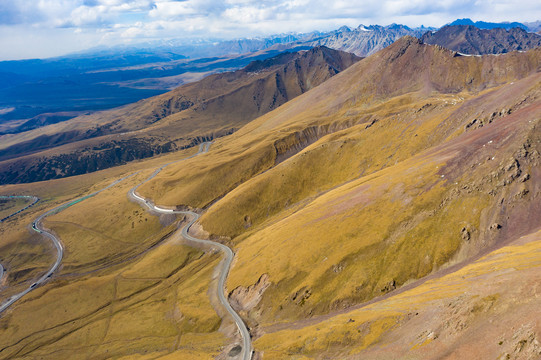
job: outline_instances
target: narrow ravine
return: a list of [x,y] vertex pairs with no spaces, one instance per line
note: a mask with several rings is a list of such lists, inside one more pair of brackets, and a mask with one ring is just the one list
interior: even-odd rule
[[[140,186],[153,178],[165,167],[173,163],[171,162],[160,167],[145,180],[130,190],[128,195],[133,200],[155,212],[166,214],[181,214],[191,218],[188,224],[183,227],[181,231],[182,236],[189,242],[205,245],[213,249],[218,249],[224,254],[224,258],[220,265],[220,272],[217,291],[217,295],[220,302],[231,316],[235,322],[242,338],[242,349],[240,355],[240,359],[245,360],[250,360],[252,357],[252,351],[251,338],[248,330],[245,324],[239,315],[232,307],[225,295],[225,285],[234,256],[233,251],[228,247],[220,243],[209,240],[199,239],[188,234],[190,227],[199,219],[200,215],[191,211],[187,211],[168,209],[155,205],[152,201],[137,194],[136,191]],[[176,161],[176,162],[188,159],[208,151],[211,144],[209,141],[201,144],[197,153],[187,158]]]

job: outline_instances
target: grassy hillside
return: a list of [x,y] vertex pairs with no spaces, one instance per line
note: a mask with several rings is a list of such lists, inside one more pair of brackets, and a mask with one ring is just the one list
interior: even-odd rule
[[0,199],[0,220],[14,213],[23,208],[32,202],[32,199],[20,198],[15,198],[11,199]]
[[[454,57],[452,52],[432,46],[420,45],[416,39],[405,38],[379,53],[362,61],[308,93],[270,113],[253,121],[225,141],[217,141],[212,153],[192,161],[170,167],[152,182],[140,189],[161,203],[172,205],[183,204],[198,207],[205,207],[254,175],[267,170],[325,135],[336,133],[328,139],[339,138],[340,134],[365,133],[365,137],[373,146],[358,147],[358,152],[344,150],[335,160],[347,156],[361,157],[370,150],[362,166],[345,161],[332,164],[345,164],[349,173],[344,176],[337,171],[332,172],[341,178],[329,185],[338,184],[366,172],[366,168],[375,165],[373,170],[379,169],[435,144],[456,132],[458,126],[477,117],[487,122],[493,111],[508,110],[494,97],[488,105],[476,106],[475,102],[461,107],[464,100],[488,88],[527,76],[537,69],[539,51],[521,54],[514,53],[501,57],[472,58],[468,57]],[[437,66],[452,66],[448,73],[460,74],[462,78],[448,76],[442,79]],[[408,148],[405,155],[388,162],[388,157],[401,149],[401,144]],[[518,105],[523,99],[508,92],[510,107]],[[324,162],[314,174],[319,177],[319,171],[327,171]],[[383,157],[371,163],[374,154]],[[406,67],[412,72],[403,73],[399,70]],[[433,64],[433,68],[425,67],[425,63]],[[391,134],[403,134],[398,139]]]
[[[204,208],[204,215],[192,231],[223,241],[235,249],[235,259],[225,286],[232,304],[248,324],[259,357],[265,358],[536,358],[540,353],[539,305],[541,202],[541,95],[540,50],[496,56],[468,57],[406,37],[384,50],[357,63],[318,86],[250,122],[233,134],[215,141],[209,152],[169,166],[137,191],[162,206]],[[99,357],[198,358],[228,356],[234,325],[217,317],[222,312],[207,289],[214,289],[213,272],[218,256],[181,245],[177,228],[182,218],[149,214],[127,199],[126,192],[160,165],[188,154],[175,154],[76,178],[1,187],[0,191],[38,194],[45,203],[8,223],[1,245],[12,254],[35,254],[32,269],[18,285],[30,283],[48,259],[18,223],[63,200],[95,189],[138,168],[142,172],[118,185],[47,219],[44,224],[58,234],[67,248],[60,273],[0,318],[0,357],[69,357],[76,353]],[[153,131],[166,131],[183,116],[170,115],[156,123]],[[229,109],[217,100],[207,102],[209,107]],[[22,267],[24,256],[7,268]],[[256,94],[256,86],[246,91]]]
[[541,244],[539,232],[535,232],[512,243],[453,273],[432,279],[416,287],[370,305],[307,321],[294,323],[289,330],[285,325],[263,329],[265,334],[255,342],[255,348],[263,354],[265,359],[301,358],[320,359],[329,358],[362,359],[379,359],[383,358],[404,359],[449,358],[495,358],[534,359],[541,355],[539,344],[540,327],[536,319],[540,317],[539,290],[525,284],[539,281],[541,270]]
[[[0,358],[38,357],[51,359],[90,356],[99,358],[145,356],[173,356],[187,358],[211,358],[227,345],[232,325],[220,319],[216,300],[208,296],[208,289],[213,286],[213,272],[220,256],[184,246],[176,233],[178,220],[175,216],[155,217],[127,199],[128,190],[147,176],[158,164],[172,160],[162,158],[80,177],[75,182],[64,179],[29,185],[2,186],[2,193],[18,192],[24,189],[40,195],[44,201],[40,205],[8,221],[2,229],[2,263],[6,268],[8,279],[3,285],[2,300],[10,294],[26,288],[54,262],[52,245],[28,229],[28,225],[44,208],[99,188],[122,175],[140,169],[141,173],[94,197],[86,200],[46,219],[45,226],[55,232],[64,244],[65,252],[61,269],[50,282],[40,287],[15,304],[0,317]],[[188,152],[173,155],[179,159],[188,156]]]
[[[430,150],[385,169],[349,182],[318,197],[301,208],[284,212],[234,240],[237,244],[239,260],[230,277],[229,289],[254,284],[262,274],[267,274],[272,284],[265,294],[258,310],[253,313],[263,323],[311,316],[359,303],[390,291],[412,279],[423,277],[453,260],[461,260],[457,253],[459,249],[471,255],[482,249],[512,236],[531,231],[540,225],[533,214],[540,212],[535,196],[538,184],[533,180],[521,181],[518,176],[538,170],[536,158],[519,158],[519,165],[515,165],[516,153],[527,143],[535,144],[539,136],[528,124],[539,116],[541,108],[526,107],[504,121],[458,137],[440,148]],[[492,160],[493,149],[485,149],[490,141],[498,141],[497,159]],[[537,144],[528,151],[540,152]]]
[[253,329],[333,312],[367,301],[447,266],[469,260],[490,248],[530,232],[541,225],[534,214],[538,214],[537,183],[533,174],[538,172],[538,120],[541,113],[540,99],[539,51],[478,58],[457,56],[453,52],[405,38],[383,51],[358,63],[320,86],[247,125],[233,135],[217,142],[209,153],[185,163],[172,166],[139,190],[160,204],[209,207],[201,221],[202,227],[212,235],[225,235],[236,248],[238,259],[231,273],[227,288],[231,291],[253,287],[264,274],[270,283],[257,304],[243,310],[245,317]]
[[264,61],[254,62],[242,70],[213,75],[197,82],[185,85],[165,94],[142,101],[123,108],[80,117],[69,121],[14,135],[3,135],[0,150],[0,178],[4,183],[27,182],[68,176],[95,171],[131,161],[196,145],[202,141],[230,134],[251,120],[276,108],[289,100],[318,85],[360,59],[353,55],[321,47],[302,52],[286,53]]

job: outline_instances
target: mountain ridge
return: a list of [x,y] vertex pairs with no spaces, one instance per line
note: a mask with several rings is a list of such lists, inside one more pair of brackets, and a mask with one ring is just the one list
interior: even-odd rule
[[370,55],[384,48],[400,38],[407,35],[419,37],[426,31],[426,28],[420,28],[412,29],[404,25],[394,24],[386,26],[375,25],[365,26],[361,24],[356,28],[352,30],[347,28],[326,34],[324,36],[307,41],[297,42],[293,44],[313,46],[327,46],[335,49],[353,53],[362,57]]
[[495,54],[499,54],[514,51],[523,51],[535,48],[541,46],[541,36],[534,33],[528,33],[524,29],[515,27],[508,29],[503,28],[481,29],[471,25],[450,25],[442,28],[435,32],[427,32],[420,38],[422,42],[429,44],[436,44],[457,52],[474,55]]
[[480,29],[493,29],[498,28],[509,29],[518,27],[524,30],[528,30],[528,26],[522,23],[518,22],[503,22],[497,23],[493,22],[477,21],[475,22],[468,18],[464,18],[462,19],[458,19],[448,24],[449,26],[458,25],[469,25],[474,26]]
[[[88,168],[93,170],[136,159],[195,145],[199,142],[228,134],[248,121],[278,106],[324,81],[359,59],[353,55],[321,47],[306,51],[282,55],[275,59],[250,65],[247,70],[212,75],[198,82],[188,84],[165,94],[119,109],[73,119],[66,122],[25,133],[21,137],[25,141],[0,150],[0,156],[8,162],[1,165],[5,177],[3,181],[14,181],[17,177],[26,173],[25,181],[32,181],[29,175],[38,176],[35,171],[28,172],[29,167],[40,168],[54,156],[54,172],[42,173],[42,179],[58,176],[66,171],[72,175],[86,171],[80,160],[74,169],[72,159],[86,158],[90,165],[93,153],[102,152],[101,163]],[[7,160],[11,158],[20,158],[25,148],[27,152],[32,145],[36,154],[17,160]],[[115,149],[123,147],[126,153],[121,157]],[[266,66],[266,71],[249,71],[261,66]],[[46,150],[56,146],[62,153],[54,155],[56,150]],[[27,172],[16,171],[21,165]],[[79,148],[74,144],[81,141]],[[28,138],[33,132],[34,138]],[[63,151],[58,146],[64,146]]]
[[[18,120],[30,120],[28,125],[39,126],[42,122],[31,119],[41,114],[77,111],[97,111],[122,105],[166,91],[184,83],[198,80],[211,73],[235,70],[246,65],[246,57],[255,56],[265,57],[265,53],[280,52],[300,46],[309,47],[323,45],[364,56],[374,53],[405,35],[420,37],[427,31],[437,30],[425,27],[411,28],[401,24],[360,26],[354,28],[343,26],[336,30],[320,32],[281,34],[260,38],[249,38],[221,41],[206,40],[187,44],[175,40],[109,48],[100,48],[61,57],[41,60],[5,61],[0,63],[0,93],[4,99],[0,105],[0,133],[20,132],[30,126],[18,127]],[[74,117],[52,114],[51,121]],[[529,31],[539,31],[538,23],[529,23]],[[208,57],[205,64],[199,62],[198,57]],[[65,105],[65,98],[70,99],[70,107]],[[248,56],[239,55],[248,51]]]

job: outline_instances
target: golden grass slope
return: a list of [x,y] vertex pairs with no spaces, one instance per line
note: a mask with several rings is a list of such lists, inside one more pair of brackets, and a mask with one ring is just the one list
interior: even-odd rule
[[[202,222],[206,230],[212,233],[234,236],[238,235],[251,226],[258,224],[279,211],[292,207],[304,199],[312,197],[340,184],[372,173],[406,159],[422,150],[438,144],[461,133],[472,117],[488,118],[495,110],[499,112],[507,105],[509,109],[514,109],[530,91],[536,91],[537,78],[533,77],[524,80],[522,84],[512,89],[504,88],[486,92],[480,96],[464,93],[457,96],[435,96],[420,99],[414,94],[400,96],[372,109],[365,109],[364,115],[377,121],[360,124],[326,136],[304,149],[299,153],[231,191],[204,215]],[[506,102],[502,104],[501,97],[507,97]]]
[[[519,358],[538,352],[539,326],[527,316],[538,316],[538,289],[533,286],[539,278],[539,245],[541,177],[541,84],[539,50],[482,58],[460,57],[449,51],[405,38],[285,105],[253,121],[228,138],[217,141],[208,153],[169,167],[138,191],[160,204],[209,208],[200,223],[213,235],[227,235],[237,254],[227,284],[228,290],[245,289],[267,274],[270,285],[256,302],[241,312],[256,339],[255,348],[266,358],[451,357],[477,355],[473,341],[493,341],[479,357],[510,354]],[[221,324],[205,294],[217,257],[160,240],[175,227],[164,218],[160,221],[140,212],[126,199],[126,192],[137,179],[50,218],[46,224],[61,235],[69,249],[60,278],[39,289],[0,320],[0,356],[69,357],[74,352],[101,357],[159,357],[216,355],[227,340],[216,331]],[[533,236],[494,252],[522,235]],[[28,326],[31,312],[42,321]],[[521,279],[527,279],[527,286],[509,286]],[[502,329],[508,320],[516,328]],[[417,278],[433,277],[424,284]],[[489,319],[499,326],[492,330]],[[359,305],[373,300],[367,308]]]
[[[101,196],[85,200],[81,206],[75,206],[68,208],[57,214],[47,217],[43,223],[45,227],[53,230],[60,235],[63,243],[66,247],[62,268],[62,272],[81,271],[88,271],[92,269],[107,266],[112,259],[124,259],[140,253],[162,239],[160,238],[175,230],[176,226],[169,226],[164,233],[159,218],[148,213],[136,203],[129,202],[126,197],[120,194],[127,194],[130,189],[145,179],[148,173],[144,172],[128,179],[114,187],[105,191]],[[165,223],[170,225],[174,221],[174,217]]]
[[[536,199],[539,185],[535,179],[520,183],[510,167],[527,138],[538,139],[539,133],[533,130],[541,111],[541,104],[534,104],[510,116],[505,120],[463,135],[438,148],[432,149],[385,169],[338,187],[318,197],[300,209],[279,215],[255,229],[233,240],[237,243],[239,259],[229,278],[229,289],[254,284],[264,272],[273,284],[264,295],[260,307],[253,315],[264,323],[309,316],[346,307],[388,292],[412,279],[423,277],[450,261],[459,249],[472,247],[477,250],[541,225],[535,216],[540,210]],[[533,176],[539,171],[537,159],[519,158],[521,170]],[[495,159],[490,145],[499,147]],[[490,228],[495,222],[506,230]],[[521,222],[522,228],[512,228],[515,222]],[[491,209],[497,209],[497,215],[490,216]],[[463,236],[466,230],[470,237]]]
[[416,40],[406,38],[387,49],[360,62],[322,85],[247,125],[226,140],[217,141],[211,152],[195,160],[171,167],[140,189],[142,193],[162,204],[210,207],[200,222],[210,234],[230,236],[238,256],[228,280],[228,289],[245,288],[256,283],[262,274],[267,274],[271,283],[257,306],[247,310],[244,314],[255,334],[262,328],[344,309],[392,291],[396,288],[450,265],[470,260],[494,246],[500,246],[539,227],[539,140],[540,97],[539,50],[506,56],[462,57],[441,48],[419,44]]
[[[65,247],[65,256],[60,272],[54,275],[51,281],[35,290],[13,305],[0,319],[0,358],[41,358],[50,359],[84,357],[105,358],[174,356],[184,358],[211,358],[219,354],[228,342],[221,327],[222,323],[207,292],[212,283],[214,269],[219,260],[217,254],[207,254],[183,245],[179,235],[168,237],[169,233],[177,231],[177,218],[170,216],[154,217],[127,199],[127,191],[144,178],[159,164],[187,156],[187,152],[80,177],[70,187],[66,178],[41,184],[4,186],[2,192],[20,190],[35,191],[46,200],[40,205],[49,207],[67,197],[72,198],[80,191],[84,193],[137,168],[144,169],[141,173],[94,197],[90,198],[46,219],[45,226],[57,233]],[[49,244],[35,235],[26,240],[30,233],[25,227],[43,208],[32,208],[32,213],[21,218],[15,218],[7,224],[2,240],[12,257],[8,263],[8,270],[23,266],[13,259],[20,258],[25,262],[25,243],[35,244],[27,252],[41,261],[44,270],[31,272],[28,282],[41,274],[54,260],[46,250]]]
[[15,198],[11,199],[0,199],[0,220],[7,216],[12,214],[30,204],[32,200],[25,198]]
[[[204,357],[217,354],[225,342],[225,337],[215,332],[222,323],[210,304],[206,293],[214,267],[217,263],[216,257],[202,254],[178,244],[168,244],[148,253],[148,257],[144,257],[113,271],[106,271],[69,280],[59,280],[35,291],[0,320],[2,324],[2,337],[0,351],[4,358],[40,357],[53,359],[79,356],[105,358],[151,353],[162,355],[176,352],[179,356],[185,351],[189,353],[199,352]],[[162,271],[147,272],[148,267]],[[195,343],[193,337],[199,337]]]
[[493,252],[456,272],[430,280],[414,288],[367,306],[337,314],[297,323],[290,329],[268,328],[266,334],[254,342],[255,349],[263,354],[263,359],[304,358],[324,359],[329,358],[358,359],[433,359],[437,358],[454,359],[474,358],[479,359],[538,359],[541,355],[540,339],[541,329],[539,322],[541,291],[537,285],[541,279],[541,233],[535,232],[515,241],[509,245]]
[[[52,208],[61,204],[96,191],[106,186],[115,180],[141,169],[155,168],[161,164],[184,158],[196,152],[195,148],[140,162],[134,162],[128,165],[114,168],[82,176],[30,184],[10,185],[4,185],[0,187],[0,194],[5,195],[21,194],[26,195],[37,195],[41,200],[36,205],[2,223],[0,227],[0,250],[2,263],[7,269],[7,279],[2,286],[1,299],[9,297],[10,293],[20,291],[19,286],[28,287],[38,275],[44,273],[49,266],[54,262],[55,251],[50,241],[44,241],[42,237],[30,229],[31,222],[41,214]],[[101,209],[96,207],[93,211],[98,211]]]
[[[431,104],[427,99],[436,101],[437,105],[457,104],[470,93],[476,94],[484,89],[525,77],[536,72],[539,65],[539,50],[528,52],[481,58],[467,57],[456,57],[453,52],[437,47],[419,44],[418,40],[406,37],[384,50],[359,62],[321,85],[248,124],[224,142],[219,140],[211,153],[188,163],[173,166],[140,190],[160,203],[171,205],[181,204],[198,207],[205,207],[251,177],[274,166],[281,155],[286,155],[298,145],[302,147],[331,132],[360,124],[368,125],[382,117],[395,120],[404,115],[403,109],[413,110],[413,106],[427,106],[429,112]],[[413,149],[417,151],[433,144],[423,140]],[[441,100],[440,92],[456,96]],[[443,116],[442,111],[438,110],[439,116]]]

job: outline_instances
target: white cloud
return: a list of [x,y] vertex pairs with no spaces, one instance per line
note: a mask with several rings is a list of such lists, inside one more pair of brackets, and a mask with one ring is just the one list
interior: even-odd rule
[[197,13],[197,11],[192,5],[189,1],[180,2],[174,1],[169,1],[165,2],[160,2],[156,3],[154,8],[148,13],[151,18],[168,19],[182,17],[189,15],[193,15]]
[[[359,25],[401,23],[411,26],[440,26],[457,18],[469,17],[474,20],[493,21],[533,21],[541,19],[541,6],[538,0],[522,0],[519,7],[515,0],[456,0],[450,1],[416,0],[247,0],[0,0],[0,44],[3,58],[26,56],[30,50],[27,44],[37,38],[43,42],[36,45],[36,56],[44,56],[56,50],[60,54],[71,47],[75,50],[80,49],[81,44],[114,44],[155,39],[202,37],[224,38],[245,37],[293,31],[331,30],[346,25],[355,27]],[[44,53],[42,43],[53,49]]]
[[272,8],[260,8],[252,6],[245,6],[243,7],[237,6],[225,10],[222,15],[225,19],[229,20],[234,23],[243,24],[247,24],[259,22],[269,20],[276,16],[276,12],[274,12]]

